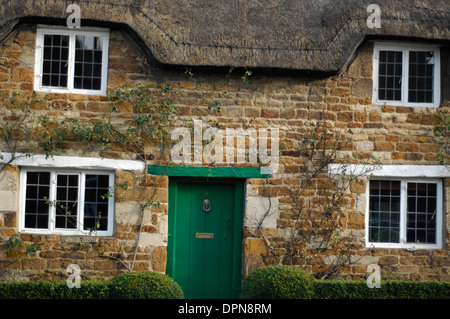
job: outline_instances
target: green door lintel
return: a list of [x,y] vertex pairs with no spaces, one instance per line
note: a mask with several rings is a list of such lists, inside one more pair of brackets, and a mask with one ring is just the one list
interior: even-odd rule
[[154,175],[163,175],[171,177],[221,177],[244,178],[264,178],[271,177],[271,175],[262,173],[260,168],[250,167],[205,167],[183,166],[174,166],[152,165],[148,165],[148,173]]

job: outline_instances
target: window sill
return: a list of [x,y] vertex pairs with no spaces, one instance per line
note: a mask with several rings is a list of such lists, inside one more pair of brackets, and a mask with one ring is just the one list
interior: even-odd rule
[[113,232],[107,231],[99,231],[93,232],[76,230],[70,231],[51,231],[43,229],[36,230],[34,229],[23,229],[19,231],[19,233],[24,234],[34,235],[63,236],[67,238],[68,237],[77,237],[77,239],[80,237],[86,238],[90,238],[94,239],[97,237],[112,237],[114,236]]
[[372,104],[374,105],[385,106],[404,107],[421,108],[439,108],[440,104],[440,102],[436,103],[414,103],[390,101],[382,101],[372,100]]
[[409,251],[423,250],[427,250],[442,249],[442,245],[438,244],[409,244],[387,243],[366,243],[366,248],[388,249],[401,249]]
[[90,90],[72,89],[50,88],[37,88],[35,87],[34,91],[40,93],[52,93],[69,94],[90,95],[106,96],[107,94],[106,90]]

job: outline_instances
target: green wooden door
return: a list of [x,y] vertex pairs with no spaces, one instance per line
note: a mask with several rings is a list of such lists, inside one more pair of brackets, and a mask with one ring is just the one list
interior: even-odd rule
[[[243,182],[234,180],[210,180],[202,179],[171,179],[169,189],[169,233],[167,267],[167,274],[173,278],[182,288],[186,298],[196,299],[201,298],[215,299],[239,297],[241,282],[242,236],[243,201]],[[210,201],[210,212],[204,212],[203,202],[206,198]]]

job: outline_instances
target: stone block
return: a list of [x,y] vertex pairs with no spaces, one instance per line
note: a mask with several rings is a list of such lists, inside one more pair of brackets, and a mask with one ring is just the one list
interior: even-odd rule
[[260,238],[246,238],[244,241],[244,253],[246,256],[251,255],[265,255],[269,253],[269,250],[267,245],[264,239]]
[[131,202],[120,202],[116,203],[116,223],[120,224],[133,225],[137,223],[139,219],[140,209],[141,209],[139,203],[129,201]]
[[17,192],[14,191],[0,190],[0,211],[16,211],[17,209]]
[[371,97],[372,93],[372,80],[370,79],[364,78],[358,80],[354,82],[351,89],[352,91],[352,95],[358,97],[362,98],[367,97]]
[[153,271],[164,272],[166,271],[167,257],[167,250],[165,246],[161,247],[158,247],[153,250],[152,257],[152,263]]
[[264,118],[279,118],[279,111],[276,109],[268,109],[266,108],[262,110],[261,116]]
[[351,91],[350,90],[349,88],[343,87],[339,87],[337,88],[333,88],[330,93],[331,96],[345,97],[350,96]]
[[6,73],[0,73],[0,82],[5,82],[9,81],[10,77],[10,75]]
[[271,198],[269,203],[269,198],[261,196],[253,197],[248,197],[246,201],[245,219],[244,223],[246,227],[257,228],[262,219],[261,228],[276,228],[278,215],[278,198]]
[[34,72],[35,71],[18,68],[14,68],[12,71],[12,81],[15,82],[33,82]]
[[145,246],[154,246],[152,247],[166,246],[167,244],[167,234],[149,233],[142,233],[140,237],[140,245]]

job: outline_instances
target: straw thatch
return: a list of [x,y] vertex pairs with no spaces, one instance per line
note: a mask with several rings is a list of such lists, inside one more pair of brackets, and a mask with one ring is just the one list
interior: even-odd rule
[[[81,9],[82,26],[103,23],[109,26],[117,25],[129,28],[129,33],[135,35],[147,53],[163,64],[191,66],[222,66],[276,68],[299,70],[313,70],[336,73],[346,65],[359,44],[369,38],[398,38],[449,43],[450,37],[450,2],[446,0],[383,0],[371,1],[349,0],[145,0],[82,0],[74,1],[52,0],[0,0],[0,40],[8,34],[16,24],[31,18],[38,18],[32,21],[53,18],[63,24],[68,15],[65,11],[68,2],[78,4]],[[376,3],[381,8],[381,28],[369,28],[366,22],[369,14],[366,7],[371,3]]]

